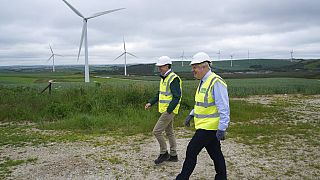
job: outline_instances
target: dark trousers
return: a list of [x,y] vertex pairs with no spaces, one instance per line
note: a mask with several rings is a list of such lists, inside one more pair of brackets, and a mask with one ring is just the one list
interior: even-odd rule
[[185,159],[181,173],[177,176],[176,180],[188,180],[194,169],[196,165],[197,161],[197,157],[201,150],[205,147],[207,151],[214,163],[216,173],[215,178],[217,180],[223,179],[223,180],[227,179],[226,170],[225,160],[223,155],[221,151],[220,143],[221,142],[217,140],[216,135],[216,131],[210,130],[206,130],[198,129],[195,133],[188,145],[186,153],[186,159]]

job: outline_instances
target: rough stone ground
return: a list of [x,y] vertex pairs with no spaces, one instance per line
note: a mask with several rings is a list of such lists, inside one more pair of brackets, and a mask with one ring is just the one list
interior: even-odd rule
[[[93,138],[89,141],[69,143],[53,143],[45,145],[22,147],[0,147],[0,160],[4,157],[9,157],[12,159],[19,159],[38,158],[34,163],[29,163],[16,166],[8,179],[138,179],[174,179],[176,175],[180,172],[185,156],[185,149],[193,132],[180,128],[176,130],[177,138],[179,162],[166,162],[160,165],[154,165],[153,160],[157,158],[159,149],[155,138],[143,135],[137,135],[123,138],[102,136]],[[229,179],[319,179],[320,175],[320,148],[304,146],[305,139],[291,139],[294,137],[288,136],[287,146],[273,147],[267,147],[250,146],[235,142],[233,139],[228,139],[222,142],[222,148],[226,159]],[[297,105],[286,110],[290,113],[296,113],[302,117],[303,121],[319,121],[320,96],[310,96],[302,98],[298,96],[290,96],[289,101]],[[215,173],[213,163],[204,149],[198,157],[198,163],[195,170],[190,179],[213,179]],[[244,100],[254,103],[260,103],[269,104],[276,99],[283,98],[288,98],[285,96],[254,96]],[[314,138],[319,138],[319,134]],[[307,114],[309,118],[305,118]]]

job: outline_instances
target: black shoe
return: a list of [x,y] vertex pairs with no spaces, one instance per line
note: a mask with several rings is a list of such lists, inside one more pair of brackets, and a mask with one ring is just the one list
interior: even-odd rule
[[177,162],[178,162],[178,158],[176,154],[176,156],[172,156],[170,155],[169,159],[166,161]]
[[170,158],[170,154],[169,156],[168,152],[164,153],[166,154],[160,154],[158,158],[154,161],[156,163],[154,164],[159,164],[169,159]]

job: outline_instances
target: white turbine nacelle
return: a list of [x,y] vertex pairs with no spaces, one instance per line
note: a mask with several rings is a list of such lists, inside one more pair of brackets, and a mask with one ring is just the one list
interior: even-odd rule
[[90,82],[89,75],[89,71],[88,54],[88,49],[87,32],[87,21],[92,18],[93,18],[106,14],[111,13],[115,11],[118,11],[126,8],[122,8],[105,11],[93,14],[93,15],[88,17],[84,17],[81,13],[65,0],[61,0],[65,3],[79,16],[82,18],[83,18],[83,24],[82,33],[81,37],[79,50],[78,55],[77,61],[79,58],[83,41],[84,41],[85,47],[85,82]]
[[123,56],[124,54],[125,66],[125,70],[124,75],[127,76],[127,72],[126,65],[127,67],[126,63],[126,59],[127,55],[128,54],[132,56],[137,58],[138,57],[133,54],[126,51],[125,41],[123,37],[124,48],[124,52],[116,58],[113,60],[116,60]]

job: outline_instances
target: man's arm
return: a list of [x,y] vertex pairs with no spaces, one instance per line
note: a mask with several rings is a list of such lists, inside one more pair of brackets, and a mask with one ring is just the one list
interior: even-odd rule
[[159,91],[157,91],[157,93],[155,97],[152,98],[147,102],[151,104],[151,106],[158,102],[159,100]]
[[228,127],[230,120],[230,114],[229,101],[227,87],[218,81],[214,84],[214,90],[213,88],[212,94],[215,100],[215,103],[217,107],[218,111],[220,115],[220,119],[218,127],[218,131],[219,130],[225,131]]

